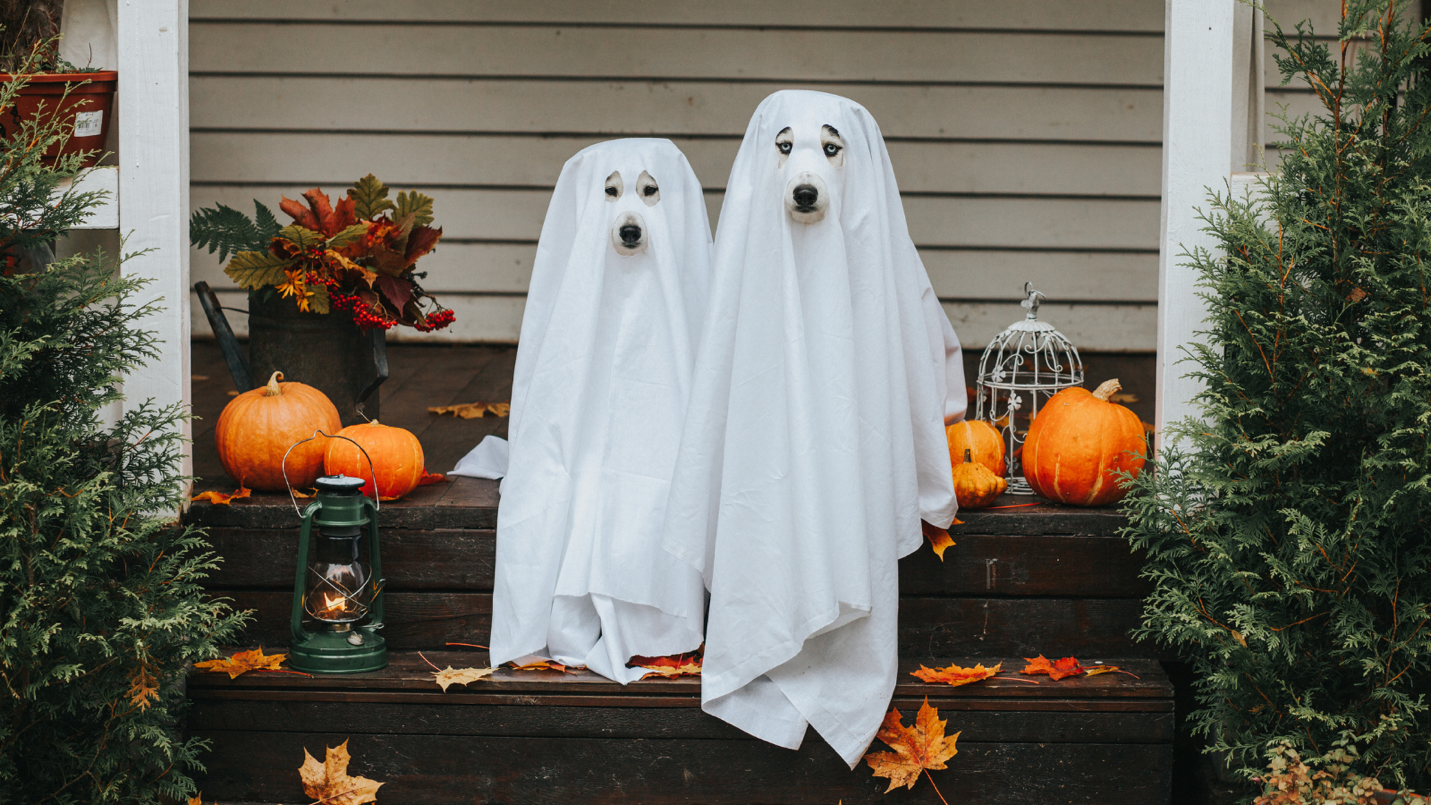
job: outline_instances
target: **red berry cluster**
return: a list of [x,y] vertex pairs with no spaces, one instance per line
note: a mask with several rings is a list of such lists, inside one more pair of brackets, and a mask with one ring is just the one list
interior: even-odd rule
[[451,324],[455,319],[455,314],[449,309],[442,309],[428,314],[422,319],[415,323],[414,328],[421,332],[429,332],[444,328]]
[[390,329],[397,324],[396,320],[389,318],[381,312],[375,310],[367,303],[359,299],[354,298],[351,309],[353,320],[361,328],[365,330],[376,328],[384,330]]

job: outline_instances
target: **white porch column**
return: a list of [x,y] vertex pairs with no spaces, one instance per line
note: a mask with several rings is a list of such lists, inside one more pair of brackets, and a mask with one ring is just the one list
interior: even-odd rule
[[1183,361],[1185,348],[1202,327],[1207,311],[1197,296],[1196,276],[1182,254],[1197,247],[1216,252],[1216,241],[1202,230],[1197,211],[1207,210],[1209,189],[1224,192],[1231,174],[1260,159],[1257,148],[1263,123],[1262,28],[1260,15],[1236,0],[1166,0],[1162,206],[1160,242],[1157,360],[1156,443],[1161,445],[1166,426],[1193,414],[1192,400],[1201,386],[1186,375],[1193,368]]
[[[187,0],[119,0],[116,27],[119,61],[118,111],[119,139],[119,226],[127,252],[151,250],[124,265],[124,274],[151,279],[138,301],[158,301],[164,310],[143,323],[158,334],[162,356],[125,378],[126,407],[152,400],[158,405],[190,404],[190,346],[188,214],[189,206],[189,181]],[[186,447],[184,473],[192,472],[192,454]]]

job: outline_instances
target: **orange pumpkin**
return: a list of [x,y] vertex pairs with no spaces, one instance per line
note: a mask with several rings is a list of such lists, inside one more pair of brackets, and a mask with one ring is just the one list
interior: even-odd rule
[[986,421],[978,420],[965,420],[946,426],[946,434],[952,465],[957,466],[965,460],[966,453],[972,456],[973,460],[988,468],[996,476],[1005,476],[1006,468],[1005,444],[1002,436],[994,425]]
[[[286,491],[283,467],[284,454],[298,442],[313,436],[316,430],[330,435],[341,428],[339,414],[329,399],[316,388],[297,382],[279,382],[283,376],[281,372],[273,372],[266,386],[242,393],[229,402],[217,420],[215,436],[219,457],[226,472],[241,485],[255,490]],[[286,462],[287,478],[294,488],[311,487],[323,468],[325,439],[319,438],[294,447]]]
[[966,448],[964,460],[953,467],[953,479],[957,500],[961,508],[976,509],[989,507],[1007,488],[1007,482],[1003,477],[996,475],[988,468],[972,458]]
[[[384,500],[400,498],[413,490],[424,474],[425,460],[420,442],[412,433],[404,429],[383,425],[376,420],[347,427],[336,434],[353,440],[339,438],[329,439],[323,464],[326,474],[363,478],[367,481],[362,492],[371,497],[374,493],[374,474],[376,478],[377,495]],[[372,472],[369,468],[369,457],[372,463]]]
[[1084,388],[1068,388],[1055,394],[1042,406],[1030,427],[1021,453],[1025,478],[1036,493],[1056,501],[1081,506],[1100,506],[1122,499],[1126,490],[1120,487],[1120,470],[1137,476],[1145,462],[1146,442],[1142,425],[1136,414],[1124,406],[1109,402],[1109,397],[1122,387],[1115,378],[1104,383],[1091,393]]

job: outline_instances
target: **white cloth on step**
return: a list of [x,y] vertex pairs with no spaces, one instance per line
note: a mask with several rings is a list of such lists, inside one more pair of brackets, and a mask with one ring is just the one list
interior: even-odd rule
[[[749,124],[730,176],[715,242],[711,296],[667,516],[665,546],[703,572],[710,594],[702,688],[703,709],[760,738],[796,749],[810,723],[853,768],[883,721],[896,682],[897,560],[922,544],[920,518],[947,528],[957,511],[944,425],[963,417],[966,401],[959,344],[911,241],[889,158],[877,124],[863,107],[844,98],[810,91],[781,91],[764,100]],[[822,221],[799,224],[785,209],[786,195],[812,174],[824,182],[830,206]],[[791,153],[781,153],[787,127]]]
[[494,435],[487,435],[480,443],[460,459],[448,475],[467,476],[488,479],[501,479],[507,474],[510,458],[510,442]]
[[[509,426],[510,460],[499,503],[491,656],[494,665],[531,654],[585,667],[624,684],[645,673],[625,666],[631,656],[688,653],[701,644],[705,590],[699,573],[661,548],[661,530],[709,278],[710,230],[700,184],[683,155],[669,140],[637,139],[600,142],[568,160],[556,185],[538,245],[516,359]],[[629,224],[643,229],[646,246],[633,254],[618,254],[619,233]]]

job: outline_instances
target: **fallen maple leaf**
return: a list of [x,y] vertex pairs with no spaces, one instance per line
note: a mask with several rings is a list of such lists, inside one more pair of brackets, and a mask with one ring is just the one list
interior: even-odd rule
[[703,660],[700,654],[683,654],[670,656],[656,657],[633,656],[627,667],[639,667],[649,671],[641,679],[663,678],[672,679],[684,676],[701,676]]
[[[876,737],[891,747],[895,752],[872,752],[863,757],[872,769],[874,777],[885,777],[891,780],[887,793],[902,785],[912,789],[922,771],[928,777],[928,770],[941,770],[946,768],[945,761],[957,754],[956,741],[961,733],[956,733],[951,737],[945,737],[946,721],[938,719],[938,710],[929,705],[926,698],[918,713],[914,727],[909,729],[903,725],[901,715],[896,708],[887,713]],[[947,804],[935,785],[936,794]],[[930,775],[931,786],[935,782]]]
[[191,498],[191,502],[196,502],[202,500],[206,500],[215,505],[230,505],[233,500],[247,498],[251,496],[251,490],[246,488],[240,483],[239,489],[232,493],[224,493],[212,490],[203,492],[196,495]]
[[159,693],[158,684],[146,665],[141,664],[129,678],[130,683],[129,696],[130,702],[142,710],[147,709],[151,704],[151,699],[156,703],[159,699]]
[[321,764],[304,749],[305,760],[299,771],[305,793],[323,805],[362,805],[376,801],[375,795],[378,788],[384,784],[367,778],[348,776],[347,769],[351,759],[347,749],[348,740],[338,747],[327,747],[325,762]]
[[1081,666],[1076,658],[1066,657],[1052,663],[1041,654],[1036,658],[1025,658],[1029,664],[1020,672],[1029,675],[1048,674],[1054,681],[1084,673],[1085,669]]
[[453,669],[450,665],[446,669],[434,672],[433,675],[437,683],[445,693],[449,685],[456,684],[466,685],[479,680],[492,674],[495,669],[491,668],[471,668]]
[[444,474],[430,473],[424,469],[422,475],[418,481],[417,486],[429,485],[444,482],[448,480]]
[[[955,545],[947,530],[935,526],[921,519],[922,532],[929,541],[934,552],[942,562],[946,549]],[[953,525],[962,524],[960,520],[954,519]]]
[[265,656],[261,647],[253,650],[237,652],[229,657],[195,663],[195,667],[206,671],[228,673],[231,679],[252,670],[279,670],[287,655],[283,653]]
[[567,666],[563,664],[550,661],[537,661],[521,665],[514,662],[509,664],[512,669],[518,671],[530,671],[553,670],[564,673],[576,674],[579,669]]
[[488,413],[498,418],[508,416],[510,409],[510,403],[505,402],[499,403],[473,402],[475,403],[431,407],[427,408],[431,412],[440,415],[450,413],[463,419],[482,418]]
[[952,686],[959,686],[988,679],[1001,671],[1002,663],[991,668],[987,668],[981,664],[968,668],[962,667],[955,664],[939,669],[931,669],[921,665],[919,670],[912,672],[912,675],[928,683],[946,683]]

